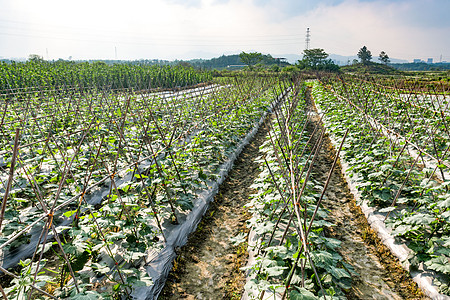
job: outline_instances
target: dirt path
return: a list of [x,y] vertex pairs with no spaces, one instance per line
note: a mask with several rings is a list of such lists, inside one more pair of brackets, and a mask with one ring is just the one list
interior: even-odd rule
[[229,238],[237,236],[241,232],[248,232],[244,222],[251,217],[243,207],[248,202],[248,198],[252,191],[249,187],[259,173],[259,164],[254,162],[255,158],[260,155],[259,146],[264,142],[268,127],[263,124],[250,144],[246,146],[236,161],[228,177],[219,189],[218,193],[195,232],[189,238],[187,245],[180,249],[172,271],[162,292],[159,299],[240,299],[245,281],[245,274],[238,269],[246,265],[248,255],[245,243],[235,248]]
[[[342,242],[339,251],[345,261],[354,267],[359,276],[354,276],[351,290],[347,292],[347,298],[352,299],[424,299],[422,294],[407,272],[403,270],[398,261],[381,242],[376,235],[370,228],[365,217],[356,205],[355,200],[342,173],[339,163],[332,175],[330,183],[326,191],[326,196],[323,202],[324,207],[330,211],[328,219],[337,226],[325,232],[328,236],[338,239]],[[327,176],[336,153],[327,135],[315,168],[313,172],[313,177],[320,182],[325,182]],[[317,112],[313,104],[308,109]]]

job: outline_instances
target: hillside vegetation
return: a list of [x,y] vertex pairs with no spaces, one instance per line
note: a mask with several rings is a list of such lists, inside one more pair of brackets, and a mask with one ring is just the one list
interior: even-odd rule
[[376,74],[383,74],[387,75],[402,74],[402,72],[388,65],[377,63],[372,62],[371,62],[364,63],[359,63],[341,67],[341,71],[347,73],[354,73],[361,74],[365,73]]

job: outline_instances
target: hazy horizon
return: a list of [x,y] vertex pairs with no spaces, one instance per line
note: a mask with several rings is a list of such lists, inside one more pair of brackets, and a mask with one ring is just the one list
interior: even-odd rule
[[171,0],[129,1],[125,3],[120,1],[91,1],[65,2],[54,0],[33,1],[25,0],[0,0],[0,57],[7,58],[27,57],[32,53],[51,60],[71,58],[75,60],[90,59],[119,59],[123,60],[152,59],[172,60],[177,59],[209,58],[245,51],[254,51],[273,54],[300,54],[305,48],[306,27],[311,29],[310,48],[323,48],[326,52],[344,56],[353,56],[365,44],[375,59],[381,51],[386,51],[390,57],[408,60],[433,58],[434,62],[445,61],[450,61],[450,39],[446,38],[450,28],[450,18],[445,17],[450,8],[450,1],[444,0],[280,0]]

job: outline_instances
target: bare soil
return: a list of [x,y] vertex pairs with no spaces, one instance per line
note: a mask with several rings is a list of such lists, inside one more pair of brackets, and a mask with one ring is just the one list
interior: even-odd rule
[[187,245],[179,249],[176,261],[159,299],[240,299],[245,281],[245,274],[239,269],[246,265],[248,256],[246,242],[234,247],[229,239],[236,236],[241,232],[248,233],[245,222],[251,217],[244,206],[248,201],[249,195],[254,191],[248,188],[260,173],[259,164],[254,162],[256,157],[260,156],[259,147],[264,142],[268,127],[264,124],[260,128],[255,137],[244,149],[236,161],[226,180],[220,187],[217,195],[196,230],[189,238]]

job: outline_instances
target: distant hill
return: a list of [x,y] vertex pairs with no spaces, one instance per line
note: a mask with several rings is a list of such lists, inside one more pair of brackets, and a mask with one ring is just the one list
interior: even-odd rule
[[390,75],[393,74],[401,74],[401,71],[398,70],[388,65],[377,63],[371,62],[366,63],[368,64],[359,63],[345,66],[341,67],[341,71],[348,73],[359,73],[380,74]]
[[240,56],[236,54],[234,55],[223,55],[219,57],[215,58],[207,59],[196,59],[188,60],[187,62],[193,66],[198,68],[211,69],[222,69],[226,68],[231,65],[241,65],[243,64],[239,57]]
[[[238,54],[231,55],[223,55],[219,57],[210,59],[194,59],[186,61],[193,66],[197,68],[210,69],[221,69],[232,68],[238,66],[242,66],[244,65],[240,58]],[[263,55],[263,59],[260,63],[267,66],[274,65],[279,65],[281,68],[290,64],[287,61],[278,59],[273,57],[269,54]]]
[[398,70],[405,71],[435,71],[446,70],[450,70],[450,63],[440,63],[428,64],[424,62],[419,62],[421,63],[409,63],[395,64],[391,64],[391,66]]
[[[358,57],[356,55],[350,56],[346,56],[335,54],[329,54],[328,58],[333,60],[337,65],[342,66],[350,64],[352,64],[353,60],[356,59],[359,61]],[[298,54],[282,54],[278,55],[278,54],[274,56],[277,57],[282,57],[286,58],[289,63],[293,64],[297,63],[297,61],[302,59],[302,55]],[[398,64],[408,63],[408,61],[403,59],[391,58],[390,61],[395,64],[400,63]],[[373,60],[377,60],[377,57],[374,57]]]

